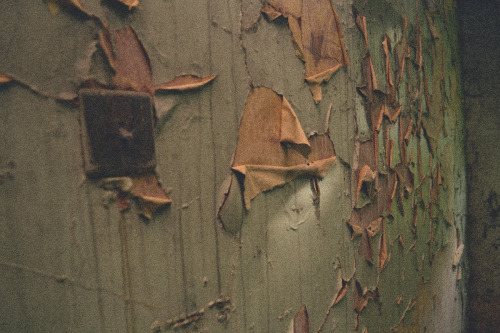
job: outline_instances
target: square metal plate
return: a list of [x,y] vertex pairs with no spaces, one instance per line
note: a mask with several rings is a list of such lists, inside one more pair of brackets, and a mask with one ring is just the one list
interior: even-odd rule
[[152,100],[150,94],[137,92],[99,89],[81,89],[80,94],[81,122],[84,165],[85,172],[89,176],[101,177],[106,176],[122,176],[147,172],[153,170],[156,164],[155,157],[153,130]]

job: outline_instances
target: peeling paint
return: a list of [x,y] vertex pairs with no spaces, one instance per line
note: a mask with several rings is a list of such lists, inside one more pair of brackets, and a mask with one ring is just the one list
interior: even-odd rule
[[322,100],[322,95],[321,84],[328,81],[335,72],[342,66],[347,66],[349,62],[345,49],[342,31],[338,16],[332,3],[327,0],[322,0],[312,3],[307,1],[297,0],[289,2],[278,0],[271,0],[264,4],[262,11],[271,22],[281,16],[288,18],[288,24],[293,36],[295,49],[297,57],[305,62],[305,79],[308,83],[314,99],[317,104]]
[[[51,17],[46,4],[32,4],[60,30],[61,21],[68,26],[68,36],[79,36],[76,61],[64,61],[63,68],[78,68],[74,76],[55,71],[61,84],[30,76],[7,61],[0,61],[1,96],[7,96],[1,114],[7,153],[0,152],[0,176],[2,201],[8,249],[1,256],[20,258],[2,263],[12,289],[5,301],[18,319],[21,311],[11,305],[37,308],[39,298],[31,286],[50,288],[50,301],[72,294],[74,307],[60,309],[61,316],[46,315],[75,326],[74,308],[99,309],[92,312],[83,311],[91,328],[127,331],[195,330],[284,332],[294,312],[290,332],[309,332],[310,324],[322,331],[410,331],[420,330],[441,331],[439,320],[446,321],[448,331],[460,327],[464,265],[462,236],[463,218],[456,217],[461,185],[456,178],[462,167],[456,160],[460,154],[459,77],[453,68],[454,46],[450,36],[454,18],[453,8],[438,2],[422,5],[418,1],[396,6],[390,2],[354,1],[358,9],[351,14],[351,2],[324,3],[334,29],[320,29],[301,15],[311,9],[297,0],[298,16],[292,16],[271,0],[263,9],[273,24],[260,19],[261,1],[247,0],[222,5],[217,2],[143,2],[131,11],[114,1],[100,3],[71,1]],[[80,157],[62,144],[26,143],[19,126],[30,126],[35,141],[54,130],[51,118],[46,125],[39,114],[67,119],[64,141],[78,145],[78,124],[68,103],[54,102],[54,97],[72,100],[80,86],[99,88],[139,90],[154,96],[158,120],[155,135],[161,156],[156,170],[173,188],[166,194],[154,173],[140,177],[131,173],[117,179],[81,183]],[[339,65],[328,65],[325,71],[310,69],[325,42],[343,34]],[[151,218],[156,208],[170,204],[170,196],[176,201],[154,219],[164,223],[134,223],[140,219],[129,211],[134,199],[143,215]],[[189,72],[217,73],[219,77],[174,73],[177,66]],[[310,83],[315,101],[319,101],[319,90],[324,103],[314,104],[303,79]],[[19,165],[12,171],[2,163],[14,158]],[[22,212],[15,202],[34,202]],[[90,61],[109,61],[93,68],[89,75]],[[247,119],[249,114],[258,111],[263,120]],[[492,214],[497,210],[493,193],[489,201]],[[224,231],[214,218],[214,210],[223,222]],[[180,92],[209,86],[210,88],[186,94]],[[346,49],[352,62],[346,69],[334,71],[347,65]],[[47,260],[63,253],[61,263]],[[288,27],[282,25],[278,15],[287,17]],[[9,58],[16,54],[17,43],[13,43]],[[216,294],[231,295],[208,302]],[[314,30],[300,30],[308,21]],[[304,65],[295,57],[294,50],[306,61]],[[111,23],[109,28],[94,12]],[[268,139],[270,148],[259,143]],[[320,169],[314,166],[327,159]],[[33,323],[44,321],[34,316]]]

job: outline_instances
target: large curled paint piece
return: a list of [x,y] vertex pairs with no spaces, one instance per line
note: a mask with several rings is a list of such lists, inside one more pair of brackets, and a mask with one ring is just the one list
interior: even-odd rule
[[286,17],[292,34],[297,56],[305,62],[305,79],[308,83],[316,103],[321,102],[322,96],[321,83],[327,82],[336,71],[342,66],[347,66],[349,63],[344,45],[343,36],[339,20],[334,7],[330,0],[303,1],[303,0],[271,0],[263,6],[262,10],[271,21],[280,16]]
[[252,199],[260,193],[282,185],[300,176],[324,177],[336,160],[333,144],[328,134],[317,135],[307,138],[301,126],[295,113],[286,99],[269,88],[260,87],[250,90],[239,129],[239,135],[232,167],[233,172],[244,177],[242,184],[243,199],[246,209],[250,209]]

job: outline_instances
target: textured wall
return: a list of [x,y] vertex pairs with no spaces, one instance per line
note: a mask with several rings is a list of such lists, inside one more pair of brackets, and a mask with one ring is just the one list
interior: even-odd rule
[[[322,85],[323,100],[316,104],[304,79],[304,64],[297,56],[286,18],[269,21],[260,15],[261,1],[143,1],[131,11],[113,1],[82,0],[86,14],[71,6],[51,15],[46,2],[7,1],[1,14],[0,72],[13,80],[0,86],[0,299],[0,331],[112,331],[123,332],[168,331],[177,326],[188,332],[284,332],[303,303],[307,306],[311,331],[340,332],[362,331],[459,332],[462,328],[463,287],[461,256],[465,206],[463,135],[454,1],[334,1],[350,63]],[[139,216],[136,204],[120,212],[120,198],[84,175],[81,158],[79,112],[72,101],[81,83],[89,78],[109,86],[113,73],[97,40],[105,21],[111,31],[131,25],[149,57],[155,85],[186,73],[202,76],[217,74],[215,81],[195,91],[156,92],[154,96],[158,121],[155,134],[158,175],[173,204],[155,213],[150,221]],[[216,215],[227,186],[241,118],[251,86],[266,86],[287,98],[305,133],[324,132],[327,123],[338,160],[319,183],[320,198],[311,177],[302,177],[256,196],[249,211],[237,199],[229,202],[221,219],[233,232],[226,231]],[[353,4],[366,20],[366,40],[353,11]],[[360,181],[362,166],[369,165],[374,176]],[[374,69],[364,66],[369,54]],[[373,89],[373,76],[377,78],[378,88]]]

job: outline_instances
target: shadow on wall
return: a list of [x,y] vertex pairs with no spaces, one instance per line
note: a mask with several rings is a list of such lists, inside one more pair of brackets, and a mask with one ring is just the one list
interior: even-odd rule
[[500,163],[500,130],[500,116],[498,109],[500,98],[497,90],[500,86],[500,40],[498,34],[500,30],[500,3],[496,0],[487,0],[477,1],[459,0],[458,5],[464,97],[464,106],[466,137],[468,211],[467,232],[468,258],[467,332],[495,332],[500,324],[500,284],[500,259],[498,255],[500,246],[500,175],[497,171]]

